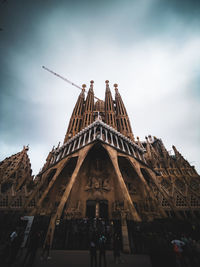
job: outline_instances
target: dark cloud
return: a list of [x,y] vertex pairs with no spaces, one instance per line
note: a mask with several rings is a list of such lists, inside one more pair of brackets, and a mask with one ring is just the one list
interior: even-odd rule
[[[170,59],[165,66],[181,66],[188,62],[193,65],[187,58],[194,58],[194,53],[190,52],[193,48],[187,50],[188,43],[199,36],[200,27],[200,1],[172,0],[115,0],[111,1],[77,0],[68,1],[64,0],[9,0],[0,6],[0,28],[4,29],[0,33],[0,61],[2,67],[0,71],[0,138],[4,143],[5,147],[20,147],[24,144],[32,144],[34,157],[43,150],[36,151],[33,147],[48,148],[57,143],[58,139],[62,140],[66,131],[67,123],[76,99],[76,92],[68,94],[59,89],[67,86],[41,69],[41,65],[45,65],[60,73],[67,73],[74,82],[81,83],[92,78],[110,79],[101,75],[110,75],[113,79],[124,80],[129,78],[126,85],[129,89],[128,82],[133,80],[135,73],[142,78],[137,83],[138,87],[145,78],[151,82],[152,75],[159,76],[153,73],[150,75],[153,66],[147,62],[153,62],[156,71],[163,67],[161,59]],[[199,96],[199,63],[196,64],[192,78],[188,93],[193,96]],[[183,62],[173,64],[173,57],[184,58]],[[158,63],[154,62],[154,57],[151,53],[156,53]],[[169,80],[177,76],[170,72]],[[154,88],[150,88],[149,91],[155,93]],[[132,99],[128,98],[126,104],[130,100],[132,108]],[[178,67],[173,69],[178,72]],[[170,119],[165,113],[166,119]],[[186,58],[184,52],[186,48]],[[169,53],[169,58],[165,53]],[[103,73],[106,68],[107,73]],[[152,125],[150,121],[148,127]],[[49,150],[45,150],[46,155]],[[145,93],[141,102],[145,97]]]

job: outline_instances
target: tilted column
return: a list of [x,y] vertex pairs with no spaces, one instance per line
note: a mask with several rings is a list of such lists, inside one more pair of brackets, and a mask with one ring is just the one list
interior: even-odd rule
[[105,133],[106,137],[105,142],[108,143],[108,133],[107,129],[105,129]]
[[117,144],[117,148],[119,149],[120,148],[119,145],[118,136],[116,134],[115,137]]
[[[121,172],[119,168],[117,156],[117,151],[111,147],[107,145],[104,144],[103,147],[106,149],[111,160],[115,171],[118,182],[122,193],[122,195],[127,204],[128,212],[129,210],[130,214],[134,221],[136,221],[140,222],[141,220],[141,219],[134,206],[130,196],[123,178]],[[127,239],[127,226],[125,223],[122,228],[122,235],[124,240],[126,240],[126,241],[123,245],[123,247],[124,251],[129,252],[130,252],[130,249],[129,242]]]
[[114,146],[113,139],[113,135],[110,131],[111,141],[111,145]]
[[[60,163],[59,169],[56,170],[56,172],[50,182],[49,182],[47,187],[41,197],[37,203],[36,207],[35,207],[31,213],[31,215],[32,215],[36,214],[38,209],[41,205],[43,201],[49,192],[54,183],[62,170],[64,166],[67,162],[69,160],[68,156],[66,159],[62,159],[64,160]],[[33,193],[26,202],[24,206],[24,208],[27,208],[30,202],[36,195],[40,188],[42,187],[51,171],[51,170],[55,169],[53,167],[50,169],[44,174],[43,175],[42,179],[37,189],[38,190],[34,190]]]
[[87,133],[86,132],[84,133],[83,146],[85,146],[86,137]]
[[129,154],[132,154],[130,152],[129,145],[125,142],[127,149]]
[[54,233],[56,220],[60,219],[61,216],[63,211],[64,206],[67,201],[73,186],[75,182],[80,169],[84,160],[87,155],[88,152],[93,145],[94,144],[91,144],[85,147],[80,151],[79,152],[77,163],[75,169],[67,186],[60,201],[59,205],[55,214],[52,215],[48,229],[46,236],[47,237],[49,233],[51,236],[51,245]]
[[100,124],[100,140],[103,140],[102,135],[102,126]]
[[125,152],[124,144],[122,139],[120,137],[120,141],[122,146],[122,150]]
[[92,129],[89,130],[89,134],[88,143],[92,142],[91,141],[91,135]]
[[160,206],[159,208],[158,202],[155,197],[153,193],[148,184],[143,176],[142,172],[141,172],[140,168],[137,167],[135,161],[132,157],[128,157],[132,166],[133,166],[136,172],[143,183],[147,191],[153,200],[155,205],[159,211],[162,215],[163,217],[167,217],[166,212],[165,214],[164,208],[163,210]]
[[79,136],[78,147],[77,148],[79,149],[82,136]]
[[71,147],[72,145],[72,141],[69,145],[67,153],[67,156],[70,152]]

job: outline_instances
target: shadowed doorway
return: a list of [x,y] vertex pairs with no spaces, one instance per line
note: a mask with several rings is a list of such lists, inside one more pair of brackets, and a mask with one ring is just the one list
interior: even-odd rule
[[102,218],[107,220],[108,218],[108,201],[106,200],[87,200],[86,205],[86,217],[91,218]]
[[92,200],[87,200],[86,207],[86,217],[91,218],[95,218],[96,216],[96,201]]

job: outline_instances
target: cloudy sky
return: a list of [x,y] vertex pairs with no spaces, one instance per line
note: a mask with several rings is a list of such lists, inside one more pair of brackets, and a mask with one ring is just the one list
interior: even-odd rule
[[124,101],[132,124],[134,135],[144,139],[146,135],[150,134],[162,139],[168,150],[174,145],[196,169],[200,171],[200,26],[200,0],[194,0],[103,0],[99,1],[91,0],[6,0],[0,0],[0,121],[0,160],[21,150],[24,144],[30,146],[29,154],[34,175],[43,166],[46,156],[53,146],[63,141],[71,113],[79,93],[77,89],[68,84],[42,69],[42,64],[64,76],[79,85],[86,83],[89,87],[89,81],[93,79],[95,83],[95,94],[100,98],[104,99],[105,89],[105,80],[109,79],[112,92],[114,83],[118,83],[120,92]]

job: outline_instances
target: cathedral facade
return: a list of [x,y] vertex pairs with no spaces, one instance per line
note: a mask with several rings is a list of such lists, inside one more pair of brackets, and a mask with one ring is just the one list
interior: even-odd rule
[[30,162],[27,153],[28,147],[24,147],[22,151],[3,160],[0,164],[0,213],[17,212],[26,215],[37,216],[35,215],[50,216],[48,231],[53,235],[55,227],[59,222],[61,218],[66,220],[86,218],[102,218],[106,220],[121,220],[124,249],[128,244],[127,220],[136,222],[151,221],[162,218],[175,217],[180,219],[191,218],[200,218],[200,177],[193,166],[191,166],[173,145],[173,156],[167,151],[161,139],[148,135],[143,142],[134,136],[126,109],[118,89],[118,85],[114,83],[115,98],[113,99],[109,85],[109,81],[106,81],[105,101],[95,99],[93,88],[94,83],[92,80],[86,97],[84,84],[73,110],[64,140],[62,145],[52,149],[47,157],[46,162],[37,176],[33,179]]

